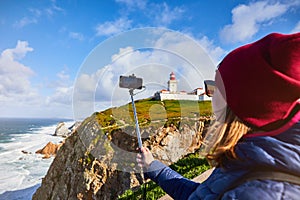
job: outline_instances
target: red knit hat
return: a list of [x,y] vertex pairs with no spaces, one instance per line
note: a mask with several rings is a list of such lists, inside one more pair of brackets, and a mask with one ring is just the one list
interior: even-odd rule
[[245,123],[264,130],[273,130],[280,127],[289,119],[291,112],[299,112],[300,98],[300,33],[290,34],[283,34],[273,33],[255,42],[236,49],[227,55],[220,64],[216,74],[216,84],[222,94],[225,98],[230,109]]

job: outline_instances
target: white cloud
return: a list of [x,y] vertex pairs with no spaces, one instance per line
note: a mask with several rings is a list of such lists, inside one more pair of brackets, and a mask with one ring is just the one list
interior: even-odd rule
[[101,75],[102,74],[102,70],[99,70],[95,73],[90,75],[88,74],[82,74],[79,78],[78,76],[77,83],[78,81],[77,88],[75,88],[82,92],[82,94],[89,93],[94,93],[95,91],[95,87],[97,84],[98,78],[99,80],[99,75]]
[[39,9],[33,8],[29,8],[29,11],[34,15],[32,16],[39,17],[42,15],[42,11]]
[[65,70],[63,70],[56,74],[57,78],[54,82],[49,85],[52,88],[54,88],[54,93],[46,97],[46,98],[45,102],[47,106],[52,105],[64,105],[69,106],[72,104],[73,84],[70,80],[70,78],[69,74],[67,74]]
[[102,24],[98,24],[96,27],[96,35],[99,36],[110,36],[115,34],[120,33],[127,30],[131,28],[131,25],[132,21],[125,18],[121,18],[114,21],[109,21],[105,22]]
[[213,41],[209,40],[210,39],[206,36],[204,36],[198,40],[199,43],[205,50],[211,58],[213,62],[216,66],[218,64],[225,55],[227,52],[223,49],[220,47],[215,45]]
[[131,12],[138,12],[145,16],[145,17],[149,19],[148,26],[161,26],[166,27],[171,24],[175,21],[182,18],[182,16],[185,11],[184,7],[183,6],[179,6],[173,7],[169,5],[165,2],[159,3],[155,3],[150,1],[142,0],[116,0],[117,3],[125,4],[126,5],[125,10],[125,12],[121,13],[125,16],[129,16]]
[[90,115],[94,110],[94,106],[100,106],[96,109],[104,109],[104,106],[117,106],[125,104],[129,101],[129,94],[127,89],[119,88],[118,84],[120,75],[129,75],[134,74],[138,77],[143,78],[144,84],[148,89],[134,98],[146,98],[151,96],[157,91],[167,88],[167,82],[169,79],[169,74],[174,71],[179,81],[179,90],[191,91],[196,88],[203,87],[203,80],[213,78],[215,69],[215,66],[204,49],[208,49],[216,55],[223,50],[216,47],[207,38],[203,38],[200,42],[206,45],[203,49],[200,45],[199,42],[188,37],[183,37],[182,34],[167,31],[158,38],[153,40],[149,38],[144,38],[154,49],[139,49],[128,46],[120,49],[118,53],[111,56],[111,63],[101,68],[98,68],[96,72],[90,74],[86,73],[79,74],[74,90],[75,94],[74,98],[76,112],[86,116]]
[[83,41],[84,39],[84,38],[83,34],[76,32],[70,32],[69,35],[72,39],[77,39],[75,40]]
[[53,17],[53,15],[57,13],[64,12],[64,9],[61,8],[56,5],[55,2],[51,2],[51,5],[48,7],[43,9],[29,8],[28,9],[29,13],[25,16],[19,20],[16,21],[13,25],[13,27],[18,28],[22,28],[29,25],[33,24],[37,24],[43,16],[45,16],[49,18]]
[[232,24],[226,26],[221,30],[220,35],[221,40],[226,43],[230,43],[241,42],[251,38],[255,34],[259,31],[260,26],[265,23],[269,23],[276,18],[284,14],[288,9],[291,4],[285,4],[277,2],[278,3],[272,3],[268,1],[259,1],[257,2],[251,3],[248,5],[243,4],[236,7],[232,10]]
[[72,98],[73,88],[72,86],[68,87],[66,86],[64,87],[57,87],[55,90],[54,94],[51,95],[46,98],[46,106],[53,105],[61,104],[70,106],[72,102]]
[[35,18],[24,17],[18,21],[15,22],[13,26],[16,28],[23,28],[25,26],[32,24],[37,24],[38,20]]
[[155,5],[153,10],[152,10],[151,14],[154,20],[155,25],[163,26],[167,26],[171,24],[174,20],[180,19],[185,11],[184,9],[180,7],[176,7],[172,8],[166,3],[162,3],[164,4],[157,4]]
[[41,93],[48,93],[50,88],[43,87],[39,90],[33,86],[30,79],[36,74],[30,67],[24,65],[21,61],[27,54],[29,52],[33,51],[33,48],[29,46],[28,41],[18,41],[15,48],[5,49],[0,56],[0,103],[1,117],[72,117],[72,106],[71,108],[73,87],[68,74],[64,71],[59,72],[57,75],[58,79],[50,87],[54,90],[53,94],[46,96]]
[[33,48],[28,46],[28,42],[24,41],[18,41],[16,47],[12,49],[8,49],[4,50],[1,54],[0,61],[0,95],[3,101],[4,96],[7,98],[24,96],[34,93],[31,87],[29,78],[34,75],[34,72],[28,67],[19,62],[18,60],[22,59],[27,53],[33,51]]
[[63,13],[64,11],[65,10],[60,7],[56,5],[56,2],[52,2],[51,7],[50,5],[47,9],[46,7],[43,12],[49,17],[51,17],[56,13],[61,12]]
[[294,28],[291,32],[292,33],[300,32],[300,21],[298,21],[298,22]]
[[64,82],[62,83],[66,83],[69,82],[70,76],[71,75],[67,74],[64,70],[62,71],[58,73],[57,72],[57,77],[62,81]]
[[29,117],[34,115],[38,109],[42,109],[39,107],[43,99],[38,94],[36,89],[31,86],[30,78],[35,74],[30,67],[25,66],[20,60],[25,57],[27,53],[33,51],[33,48],[29,47],[28,42],[24,41],[18,41],[16,47],[11,49],[7,49],[2,52],[0,58],[0,111],[1,109],[0,117]]
[[143,9],[145,8],[147,4],[147,0],[116,0],[117,3],[121,3],[126,5],[129,9],[135,9],[135,8],[139,9]]

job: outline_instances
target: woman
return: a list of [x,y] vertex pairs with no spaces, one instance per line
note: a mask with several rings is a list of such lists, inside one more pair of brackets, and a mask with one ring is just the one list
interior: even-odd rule
[[202,150],[211,164],[215,169],[208,179],[202,183],[196,183],[183,177],[154,158],[148,148],[142,148],[136,160],[145,170],[145,176],[156,182],[171,196],[175,199],[259,199],[299,199],[300,195],[300,33],[290,34],[283,34],[273,33],[253,43],[238,48],[227,55],[219,65],[215,79],[216,88],[213,98],[213,108],[217,120],[210,128],[203,141]]

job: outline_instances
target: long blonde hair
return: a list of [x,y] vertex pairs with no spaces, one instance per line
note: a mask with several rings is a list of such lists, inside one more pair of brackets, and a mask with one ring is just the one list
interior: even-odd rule
[[255,130],[251,127],[246,125],[227,107],[226,110],[224,122],[215,121],[208,130],[202,142],[202,149],[201,153],[204,155],[212,166],[217,166],[222,165],[222,161],[224,158],[233,159],[237,159],[237,157],[234,150],[235,146],[242,137],[246,134]]

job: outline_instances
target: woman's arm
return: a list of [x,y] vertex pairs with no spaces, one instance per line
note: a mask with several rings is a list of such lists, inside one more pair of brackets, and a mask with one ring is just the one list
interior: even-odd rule
[[149,178],[155,182],[167,193],[173,198],[182,200],[187,199],[190,195],[196,188],[199,184],[199,183],[194,182],[184,177],[159,161],[153,159],[153,157],[151,153],[148,149],[143,147],[141,150],[142,153],[138,155],[137,160],[140,166],[144,167],[145,177]]

